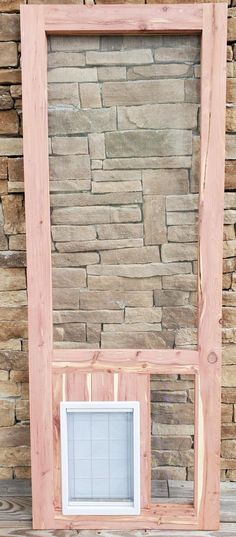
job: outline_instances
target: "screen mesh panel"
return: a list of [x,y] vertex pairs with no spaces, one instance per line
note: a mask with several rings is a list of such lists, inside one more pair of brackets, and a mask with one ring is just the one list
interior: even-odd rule
[[68,412],[68,477],[69,501],[133,501],[133,411],[119,412],[92,412]]

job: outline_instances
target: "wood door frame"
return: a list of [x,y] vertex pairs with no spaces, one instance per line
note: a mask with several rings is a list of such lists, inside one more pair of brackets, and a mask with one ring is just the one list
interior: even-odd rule
[[[99,5],[95,6],[67,5],[21,5],[23,104],[25,195],[26,213],[28,296],[31,442],[33,506],[33,528],[144,529],[217,529],[219,524],[221,357],[221,314],[224,162],[227,3],[214,4],[142,5]],[[198,332],[198,350],[111,350],[53,350],[53,343],[49,179],[47,79],[47,35],[154,34],[201,34],[201,160],[199,206]],[[137,516],[127,517],[66,517],[54,510],[54,477],[52,387],[52,374],[57,368],[74,369],[81,372],[101,371],[123,371],[131,373],[187,373],[195,375],[195,470],[194,505],[150,505]]]

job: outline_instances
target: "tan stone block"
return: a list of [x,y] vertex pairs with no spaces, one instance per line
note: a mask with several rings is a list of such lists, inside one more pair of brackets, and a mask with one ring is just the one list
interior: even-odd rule
[[9,134],[9,135],[18,133],[18,116],[15,110],[5,110],[0,112],[0,135],[5,134]]
[[23,384],[22,382],[21,389],[21,399],[23,400],[27,399],[28,401],[29,397],[29,383],[25,382]]
[[162,324],[163,328],[173,329],[174,328],[189,327],[193,327],[197,326],[197,312],[195,307],[191,306],[178,307],[174,307],[174,301],[172,307],[163,307]]
[[119,208],[103,206],[93,207],[71,207],[67,209],[54,209],[52,213],[52,224],[97,224],[102,223],[137,222],[141,221],[141,213],[139,207],[129,207]]
[[228,103],[235,103],[236,97],[236,79],[234,78],[229,78],[231,79],[227,79],[227,86],[226,99]]
[[133,82],[104,82],[102,89],[103,106],[110,106],[114,105],[117,106],[122,105],[126,106],[131,105],[159,103],[180,102],[184,101],[184,80],[170,80],[166,79],[164,80],[132,81]]
[[161,247],[161,257],[162,261],[167,263],[171,262],[182,261],[188,261],[197,260],[198,245],[194,243],[186,243],[188,244],[183,243],[179,244],[170,243],[168,244],[163,244]]
[[105,224],[97,225],[96,228],[97,234],[99,239],[113,239],[118,240],[116,239],[143,238],[143,224],[135,223],[137,224],[132,224],[126,223],[128,224]]
[[154,423],[162,424],[185,425],[190,425],[194,423],[194,405],[191,403],[184,403],[186,404],[178,403],[151,403],[152,419]]
[[13,290],[18,290],[26,288],[26,284],[25,271],[23,268],[0,268],[0,290],[6,291]]
[[232,41],[236,40],[236,18],[232,17],[228,19],[228,38],[227,36],[228,41]]
[[104,133],[92,133],[88,135],[89,147],[89,154],[91,159],[104,159],[105,157],[105,142]]
[[7,109],[13,108],[13,100],[10,94],[9,89],[9,88],[4,86],[0,86],[0,104],[1,110],[9,110]]
[[57,110],[49,111],[49,134],[54,135],[58,134],[62,135],[77,134],[95,132],[103,132],[117,129],[116,128],[116,112],[114,107],[110,108],[81,110],[74,110],[73,108],[69,110]]
[[227,473],[227,477],[228,477],[230,481],[236,481],[236,469],[234,470],[228,470]]
[[52,256],[52,263],[53,267],[60,267],[58,268],[67,267],[78,267],[88,265],[92,265],[94,262],[95,264],[99,262],[99,257],[97,253],[95,252],[86,252],[84,253],[79,253],[65,254],[53,253]]
[[90,169],[90,164],[88,155],[69,155],[67,156],[57,156],[49,157],[49,163],[50,179],[54,180],[75,179],[89,179],[91,174]]
[[150,308],[132,308],[126,307],[125,310],[125,322],[128,323],[160,323],[161,321],[162,316],[162,312],[161,308],[154,307]]
[[9,237],[9,249],[14,250],[26,251],[26,237],[24,234],[20,234],[18,235],[14,235]]
[[198,79],[188,79],[184,81],[185,87],[185,102],[190,103],[200,103],[200,80]]
[[231,274],[223,274],[222,284],[223,286],[223,290],[229,290],[231,287],[232,279]]
[[174,343],[174,336],[173,332],[142,332],[120,333],[117,326],[117,333],[111,333],[107,332],[102,334],[102,339],[101,348],[134,348],[138,349],[142,348],[146,349],[161,348],[172,348]]
[[7,237],[5,235],[4,229],[1,225],[0,228],[0,250],[6,250],[8,248],[8,244]]
[[48,84],[48,99],[50,104],[54,101],[57,103],[62,101],[64,103],[71,103],[75,105],[80,103],[79,99],[78,88],[78,83],[50,83],[52,84]]
[[[159,324],[155,323],[151,323],[143,322],[144,323],[139,323],[121,324],[119,327],[119,333],[128,333],[130,334],[134,332],[142,333],[143,332],[152,332],[156,331],[160,332],[162,328],[160,322]],[[115,324],[104,324],[103,327],[103,333],[110,332],[117,332],[117,325]]]
[[126,248],[118,250],[112,250],[105,252],[101,252],[100,257],[101,255],[101,264],[122,264],[157,263],[160,259],[159,252],[159,248],[155,246],[146,246],[148,247],[130,248]]
[[225,174],[225,188],[232,190],[236,189],[236,163],[233,161],[226,161]]
[[[21,384],[10,381],[0,381],[0,389],[1,397],[19,397],[20,395],[20,385]],[[1,333],[1,337],[2,339],[2,335]],[[1,432],[1,427],[0,430]]]
[[76,52],[81,51],[94,50],[99,49],[99,37],[95,36],[80,36],[78,39],[78,36],[52,36],[50,42],[51,40],[51,51],[63,51]]
[[146,245],[163,244],[167,239],[166,231],[165,214],[165,198],[162,196],[145,196],[144,199],[143,209],[144,221],[144,241]]
[[128,158],[120,158],[108,159],[104,160],[103,165],[103,170],[125,170],[130,169],[134,170],[149,169],[161,169],[172,168],[176,169],[183,168],[191,168],[191,157],[177,156],[168,156],[164,157]]
[[75,67],[84,66],[85,64],[85,55],[84,53],[76,52],[71,52],[67,51],[67,52],[60,51],[58,52],[49,52],[47,58],[48,56],[48,69],[62,67]]
[[18,99],[22,97],[22,86],[20,85],[13,85],[10,87],[10,91],[11,95],[14,99]]
[[76,322],[95,323],[109,323],[111,319],[112,314],[112,323],[122,323],[124,319],[124,312],[115,310],[84,310],[84,311],[80,309],[79,311],[70,311],[72,310],[66,311],[67,310],[53,312],[53,316],[54,324],[72,323]]
[[197,226],[192,225],[178,226],[180,225],[176,226],[172,226],[168,227],[168,242],[179,242],[183,243],[188,242],[193,242],[198,240],[198,231]]
[[0,299],[1,307],[9,307],[22,306],[27,304],[27,302],[26,291],[21,290],[23,291],[5,291],[7,292],[1,291],[0,294]]
[[81,179],[77,180],[75,179],[71,179],[73,180],[63,180],[55,181],[51,180],[50,183],[50,191],[51,193],[58,192],[73,192],[77,193],[81,191],[89,191],[90,189],[91,183],[90,179],[85,180]]
[[153,58],[151,50],[147,49],[140,49],[137,51],[128,51],[122,50],[114,51],[94,52],[90,51],[86,53],[86,63],[89,65],[96,65],[100,66],[105,65],[118,65],[141,64],[146,64],[153,63]]
[[25,3],[25,0],[1,0],[0,5],[1,12],[14,12],[19,10],[20,9],[20,5]]
[[14,14],[2,13],[0,15],[0,40],[3,41],[9,41],[20,40],[20,18],[18,14]]
[[113,251],[114,247],[116,250],[121,249],[122,253],[126,247],[129,251],[135,249],[139,247],[139,250],[142,249],[143,243],[143,239],[122,239],[120,240],[97,240],[85,242],[86,241],[76,242],[62,242],[56,243],[56,248],[58,252],[68,253],[71,252],[81,252],[98,251],[102,252],[104,250],[109,250]]
[[130,278],[148,278],[157,276],[161,276],[175,274],[187,274],[191,272],[192,268],[190,263],[172,263],[168,264],[160,263],[151,263],[147,264],[143,264],[137,265],[138,264],[124,265],[97,265],[96,267],[90,266],[87,267],[87,273],[91,275],[118,276]]
[[21,351],[20,352],[12,350],[13,351],[1,351],[0,349],[0,369],[4,369],[9,370],[13,369],[18,370],[27,370],[28,366],[28,359],[27,354]]
[[62,326],[64,334],[63,339],[65,341],[77,342],[81,342],[86,340],[86,331],[85,324],[79,323],[72,323],[63,325]]
[[0,179],[3,180],[7,179],[8,159],[3,157],[4,158],[0,158]]
[[2,370],[0,370],[0,381],[7,381],[9,376],[9,375],[8,371]]
[[[192,66],[184,63],[167,63],[169,64],[162,63],[164,64],[143,65],[131,67],[127,68],[127,79],[130,80],[147,79],[166,78],[170,79],[171,78],[188,77],[193,75],[193,70]],[[173,48],[171,50],[173,53]]]
[[22,143],[22,139],[20,138],[5,138],[1,137],[0,140],[0,155],[7,156],[15,156],[22,155],[23,149]]
[[197,344],[197,329],[193,328],[181,328],[176,332],[175,345],[179,347],[183,347]]
[[103,161],[101,160],[97,160],[93,159],[95,160],[91,160],[91,169],[94,170],[99,169],[99,170],[103,168]]
[[236,329],[234,328],[223,328],[222,333],[222,342],[225,344],[232,343],[236,344]]
[[100,89],[99,84],[93,83],[82,83],[84,84],[80,84],[80,94],[81,104],[83,108],[98,108],[102,106],[101,99]]
[[139,278],[124,278],[117,276],[88,276],[88,288],[96,290],[107,290],[111,289],[116,290],[146,290],[161,289],[161,277]]
[[143,190],[144,194],[156,195],[184,194],[188,194],[189,190],[188,174],[187,170],[177,170],[166,169],[162,170],[143,170]]
[[123,181],[121,182],[92,182],[92,192],[96,194],[97,193],[107,193],[128,192],[142,191],[142,186],[141,181]]
[[180,466],[185,467],[189,465],[194,465],[194,450],[182,451],[169,451],[152,451],[152,466],[155,467],[160,465],[163,466]]
[[10,380],[14,382],[23,382],[28,381],[28,377],[29,377],[28,371],[17,371],[11,370],[10,373]]
[[232,290],[235,291],[236,291],[236,273],[232,274]]
[[6,43],[0,43],[0,67],[13,67],[17,65],[17,59],[18,61],[17,54],[17,47],[16,43],[10,42]]
[[222,386],[235,387],[236,373],[236,365],[226,365],[228,366],[223,366],[222,371]]
[[24,466],[20,467],[14,467],[14,477],[17,479],[30,479],[31,477],[31,470],[30,466]]
[[172,104],[163,104],[135,106],[118,108],[118,128],[122,130],[138,128],[145,129],[168,129],[166,128],[175,129],[197,129],[197,118],[198,106],[193,104],[181,103]]
[[88,325],[87,323],[87,341],[91,343],[99,343],[101,339],[101,324],[94,324],[89,323]]
[[[235,239],[235,233],[234,226],[233,224],[231,225],[225,225],[224,227],[223,236],[223,240],[226,241]],[[235,215],[236,217],[236,213],[235,211]]]
[[164,276],[162,279],[162,285],[163,289],[173,289],[185,291],[196,291],[197,289],[197,276],[192,274],[187,274],[183,275],[181,274],[177,274],[173,276]]
[[106,155],[109,157],[122,157],[159,156],[184,155],[190,155],[192,151],[192,141],[191,132],[187,130],[164,130],[156,131],[143,129],[142,131],[122,131],[105,133],[105,139]]
[[235,132],[236,130],[236,112],[235,108],[229,107],[231,108],[226,108],[226,131],[229,132]]
[[59,242],[68,241],[69,243],[75,241],[88,241],[96,239],[96,234],[95,227],[91,226],[67,226],[52,226],[51,230],[52,232],[52,236],[53,240]]
[[97,194],[89,192],[84,193],[67,193],[67,195],[58,193],[52,194],[50,198],[52,207],[63,207],[67,208],[71,207],[105,205],[127,205],[142,204],[142,192],[117,192],[114,201],[114,193],[109,193]]
[[30,448],[27,446],[19,446],[21,447],[16,446],[18,447],[4,448],[0,448],[0,465],[4,467],[14,466],[15,464],[18,465],[23,466],[29,464],[30,464]]
[[103,82],[103,81],[124,80],[126,79],[126,67],[99,67],[99,65],[97,70],[98,74],[98,80]]
[[12,308],[6,307],[1,307],[0,310],[0,317],[1,321],[27,321],[27,308],[23,306],[19,308],[15,307],[10,307]]
[[81,290],[80,295],[80,309],[96,310],[101,309],[123,309],[127,306],[135,307],[140,306],[147,307],[151,307],[153,302],[153,295],[151,291],[128,291],[124,293],[119,291],[97,291]]
[[[27,338],[27,322],[25,321],[1,321],[0,332],[0,339],[2,342],[10,339],[17,338]],[[1,292],[0,295],[2,294]]]
[[232,257],[234,258],[223,259],[223,273],[226,273],[236,271],[236,258]]
[[188,194],[190,195],[182,196],[168,196],[166,200],[166,205],[167,211],[190,211],[197,210],[198,208],[198,195],[194,194]]
[[85,269],[75,268],[52,268],[52,280],[54,288],[78,288],[86,286],[86,273]]
[[235,240],[229,241],[224,241],[223,246],[223,254],[224,258],[228,258],[227,257],[231,258],[235,256],[236,248],[236,238]]
[[189,302],[189,293],[184,291],[168,290],[155,290],[154,293],[154,301],[156,306],[171,306],[169,307],[178,306],[183,306],[188,304]]
[[0,84],[17,84],[21,82],[21,71],[16,69],[0,69]]
[[168,226],[181,226],[189,224],[190,225],[196,224],[197,220],[197,212],[193,212],[187,211],[185,212],[168,212],[166,216]]
[[4,230],[6,234],[10,234],[25,233],[25,214],[24,210],[23,197],[20,195],[10,195],[2,197],[3,212],[4,218]]
[[154,469],[152,469],[152,477],[153,479],[162,480],[181,480],[185,481],[186,479],[186,468],[184,467],[176,466],[178,467],[170,466],[160,466],[158,463],[158,467]]
[[[236,325],[236,307],[224,307],[223,310],[223,325],[226,327],[232,327]],[[235,305],[236,303],[236,298],[235,300]]]
[[184,437],[190,435],[194,435],[194,425],[190,425],[190,424],[187,425],[182,423],[180,424],[168,424],[164,423],[164,424],[158,422],[158,419],[157,421],[153,423],[152,431],[152,435],[153,434],[160,436],[171,436],[175,435],[176,436],[180,436]]
[[232,440],[222,440],[221,445],[221,453],[222,457],[230,459],[235,458],[236,460],[236,440]]
[[8,184],[7,186],[7,181],[4,181],[0,180],[0,195],[1,195],[7,194],[8,188],[7,189]]
[[79,289],[73,288],[67,289],[69,288],[64,288],[60,287],[62,288],[54,288],[53,291],[53,309],[78,309],[79,307]]
[[97,68],[91,68],[69,67],[56,67],[48,71],[48,82],[51,83],[85,82],[92,82],[97,81]]
[[232,135],[226,135],[226,159],[236,159],[236,136]]
[[199,47],[194,47],[190,45],[186,47],[182,46],[180,47],[174,46],[166,47],[164,46],[160,47],[154,51],[154,58],[156,63],[160,62],[161,63],[173,62],[174,63],[181,62],[179,63],[187,62],[191,62],[195,63],[195,62],[199,61]]
[[222,397],[221,398],[222,402],[227,404],[234,403],[236,402],[236,387],[223,387],[222,390],[222,394],[221,392]]
[[52,150],[53,154],[58,155],[62,155],[83,154],[88,154],[88,143],[86,137],[78,137],[80,136],[75,137],[69,136],[71,137],[52,137]]
[[123,171],[117,170],[98,170],[100,171],[95,171],[92,173],[92,177],[93,181],[115,182],[130,181],[134,181],[141,180],[141,174],[140,170],[127,170]]
[[8,161],[8,167],[9,181],[14,182],[23,182],[24,178],[23,163],[23,158],[9,158]]
[[13,400],[3,400],[1,401],[0,410],[0,419],[1,427],[7,426],[6,427],[13,425],[15,422],[15,401]]
[[225,209],[236,209],[236,193],[234,192],[225,192],[224,197],[224,205]]

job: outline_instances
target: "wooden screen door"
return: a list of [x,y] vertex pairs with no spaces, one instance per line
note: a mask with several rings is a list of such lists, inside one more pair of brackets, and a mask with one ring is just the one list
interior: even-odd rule
[[[217,529],[219,520],[220,416],[221,344],[221,291],[224,161],[225,83],[226,55],[226,18],[227,4],[171,5],[100,5],[92,7],[67,5],[21,6],[24,136],[25,193],[26,203],[29,321],[29,346],[33,520],[34,528],[124,529]],[[52,330],[52,298],[48,153],[47,60],[47,35],[144,34],[201,34],[201,152],[199,219],[198,324],[198,350],[62,350],[54,350]],[[61,511],[59,403],[70,395],[70,400],[87,401],[91,396],[91,379],[92,377],[92,400],[134,400],[140,402],[141,414],[141,513],[133,516],[64,516]],[[150,499],[150,453],[149,378],[151,373],[178,373],[195,375],[195,452],[194,505],[153,505]]]

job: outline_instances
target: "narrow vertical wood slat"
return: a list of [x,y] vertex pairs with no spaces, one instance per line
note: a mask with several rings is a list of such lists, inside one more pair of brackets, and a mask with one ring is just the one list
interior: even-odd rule
[[49,194],[48,145],[47,67],[47,41],[45,33],[44,6],[37,6],[37,17],[33,6],[22,6],[21,15],[23,108],[25,201],[26,211],[27,267],[28,301],[29,365],[30,385],[31,452],[32,472],[33,518],[34,529],[54,528],[53,509],[53,466],[52,415],[52,383],[51,372],[52,344],[52,300],[51,277],[51,256]]
[[90,377],[89,373],[82,373],[78,371],[69,371],[66,375],[66,385],[67,401],[87,401],[90,399],[89,388],[89,377]]
[[60,402],[63,401],[64,396],[63,391],[64,391],[63,386],[64,382],[63,375],[56,371],[53,376],[53,436],[53,442],[54,464],[54,509],[60,512],[61,508],[61,456],[60,449],[61,451],[60,432]]
[[219,525],[220,448],[221,382],[221,312],[222,264],[224,189],[225,125],[226,55],[227,34],[226,30],[227,16],[227,4],[205,4],[203,8],[202,58],[201,87],[201,170],[199,212],[199,318],[198,332],[200,360],[198,430],[198,464],[197,468],[198,490],[197,507],[201,529],[218,529]]
[[92,373],[92,393],[91,395],[92,401],[114,401],[114,374],[105,372],[97,373]]
[[132,400],[140,402],[140,425],[141,437],[140,439],[141,443],[140,447],[141,457],[141,507],[146,509],[150,505],[151,497],[151,425],[150,402],[150,375],[136,373],[120,373],[118,376],[118,400]]

